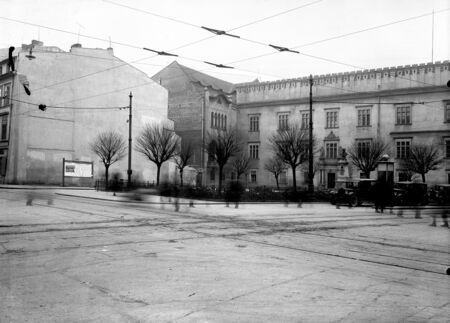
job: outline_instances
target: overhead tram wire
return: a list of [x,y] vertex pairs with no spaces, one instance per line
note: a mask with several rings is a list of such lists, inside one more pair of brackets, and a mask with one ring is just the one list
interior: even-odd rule
[[[348,37],[357,34],[378,29],[405,22],[413,20],[418,19],[432,15],[432,13],[426,13],[421,15],[409,17],[404,19],[394,21],[387,23],[358,30],[326,38],[320,40],[302,44],[301,45],[293,46],[292,49],[301,49],[301,48],[321,43],[337,39]],[[262,54],[257,56],[251,57],[246,58],[228,63],[229,64],[234,64],[254,59],[273,55],[279,52],[269,52],[271,53]],[[434,12],[436,13],[441,13],[450,10],[450,8],[442,9],[440,10]]]
[[[188,22],[157,14],[145,10],[116,3],[110,0],[103,0],[103,1],[116,5],[128,8],[129,9],[145,13],[165,19],[198,28],[204,29],[212,33],[216,36],[221,35],[231,36],[233,38],[240,39],[245,41],[263,46],[268,46],[277,50],[277,52],[268,54],[267,56],[280,52],[290,52],[295,53],[316,59],[327,61],[329,62],[363,70],[368,68],[353,65],[322,57],[299,52],[294,50],[295,49],[318,43],[336,39],[372,30],[412,20],[421,18],[450,10],[450,8],[442,9],[432,13],[427,13],[376,26],[345,34],[336,36],[310,43],[294,47],[290,49],[289,48],[271,44],[264,43],[259,41],[246,38],[235,35],[228,34],[228,32],[244,27],[245,25],[226,31],[222,30],[219,30],[203,26],[196,25]],[[224,67],[231,68],[226,65],[231,65],[237,62],[241,62],[245,60],[238,61],[223,64],[210,64],[219,67]],[[404,78],[403,79],[418,83],[435,86],[435,84]],[[310,5],[321,1],[316,1],[306,5]],[[264,57],[264,55],[258,55],[257,58]],[[247,60],[255,58],[248,58]]]
[[[106,107],[81,107],[61,106],[45,105],[45,108],[52,109],[56,109],[85,110],[119,110],[126,109],[129,107],[127,106]],[[10,100],[21,103],[40,107],[38,106],[44,105],[25,101],[16,99],[9,97]]]
[[[57,83],[44,87],[45,88],[56,85],[68,82],[89,76],[103,72],[109,70],[123,66],[128,65],[128,63],[124,63],[124,64],[119,65],[105,70],[99,71],[85,75],[72,79]],[[325,60],[331,62],[340,64],[353,67],[356,67],[356,66],[324,58],[311,55],[308,56],[310,56],[319,59]],[[135,63],[146,59],[155,57],[156,55],[133,61],[130,63]],[[417,82],[433,85],[435,84],[433,84],[427,83],[415,80],[408,79],[406,80]],[[223,65],[221,64],[211,64],[216,66],[217,67],[223,67]],[[190,59],[190,61],[191,60],[204,63],[206,61],[202,61],[194,59]],[[259,72],[257,73],[257,72],[242,70],[243,71],[249,72],[251,73],[260,74]],[[282,48],[285,50],[279,50],[280,52],[283,51],[292,51],[286,48]],[[29,24],[29,23],[16,20],[13,21],[18,22],[19,22],[27,24]],[[439,13],[450,9],[446,9],[444,10],[436,11]],[[48,28],[53,30],[57,30],[59,29],[48,27]],[[410,19],[412,19],[417,18],[422,16],[417,16]],[[83,37],[89,37],[91,36],[81,35]],[[122,44],[124,43],[114,42],[118,44]],[[259,55],[256,57],[261,57],[264,55]],[[356,68],[364,69],[365,68],[360,67]],[[421,15],[423,16],[430,15],[428,14],[424,14],[426,15]],[[401,21],[405,21],[408,19],[405,19]],[[275,47],[272,45],[267,45],[273,47]],[[43,88],[41,88],[35,90],[35,91],[41,89]],[[189,59],[189,58],[184,57],[185,59]],[[387,24],[382,25],[385,26],[389,24]],[[64,31],[60,30],[63,32],[66,32],[68,31]],[[75,34],[71,32],[67,33]],[[11,20],[11,19],[6,18],[6,19]],[[37,25],[35,24],[30,24],[32,25]],[[41,26],[45,28],[47,27]],[[373,29],[376,27],[372,28]],[[283,47],[278,47],[281,48]]]
[[[159,15],[143,10],[127,6],[124,6],[133,10],[145,12],[162,18],[167,19],[199,28],[204,29],[216,35],[225,35],[263,46],[270,46],[278,51],[274,53],[283,52],[290,52],[302,55],[308,57],[354,68],[363,70],[367,68],[346,63],[331,59],[296,51],[294,49],[307,46],[308,44],[294,47],[290,50],[289,48],[271,44],[267,44],[259,41],[253,40],[235,35],[228,34],[228,31],[219,30],[203,26],[196,25],[165,16]],[[407,21],[424,17],[430,15],[430,13],[426,13],[418,16],[411,17],[397,21],[363,29],[361,30],[329,38],[311,43],[310,44],[320,43],[326,41],[340,38],[376,29]],[[225,64],[215,64],[205,61],[202,62],[221,68],[232,68],[229,66],[237,61]],[[398,76],[399,78],[418,83],[434,86],[436,84],[406,78]],[[443,9],[436,12],[440,13],[450,9]],[[117,4],[109,0],[104,0],[104,1],[115,4]],[[259,55],[256,57],[264,57],[264,55]],[[243,62],[241,60],[237,62]],[[232,30],[238,29],[236,28]]]
[[[96,37],[90,36],[68,31],[62,29],[44,26],[15,19],[12,19],[0,16],[0,19],[4,19],[18,23],[26,24],[42,28],[60,32],[98,40],[110,43],[112,43],[129,47],[142,49],[139,46],[127,44],[120,42],[111,42],[109,38],[108,40]],[[94,75],[100,73],[131,64],[140,62],[144,60],[150,59],[155,57],[159,55],[156,55],[151,56],[139,59],[110,68],[92,73],[87,74],[80,77],[73,78],[68,80],[56,83],[43,87],[33,90],[36,91],[54,86]],[[238,26],[233,28],[228,31],[235,30],[249,26],[284,14],[294,11],[316,3],[323,1],[324,0],[318,0],[293,8],[289,9],[279,13],[266,17]],[[205,38],[187,43],[172,49],[170,51],[176,50],[187,47],[217,36],[218,35],[214,35]],[[121,4],[114,3],[111,1],[103,1],[108,2],[120,6]],[[165,18],[176,21],[178,19],[173,19],[169,17]],[[185,23],[189,25],[194,25],[187,22]],[[251,73],[258,74],[260,73],[252,72]],[[75,54],[69,53],[75,55]]]

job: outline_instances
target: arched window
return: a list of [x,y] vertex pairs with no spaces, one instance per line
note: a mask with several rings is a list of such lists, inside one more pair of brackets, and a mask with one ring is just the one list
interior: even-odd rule
[[221,113],[220,120],[220,128],[224,129],[223,128],[224,122],[224,117]]
[[211,112],[211,128],[212,128],[214,124],[213,125],[214,119],[214,114],[215,113]]
[[218,128],[217,127],[217,113],[214,113],[214,127]]
[[227,127],[227,116],[224,116],[224,129],[228,128]]

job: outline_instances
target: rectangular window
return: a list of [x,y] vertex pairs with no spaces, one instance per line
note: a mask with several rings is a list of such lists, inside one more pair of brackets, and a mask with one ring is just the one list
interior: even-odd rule
[[412,139],[397,139],[396,142],[396,158],[402,159],[408,157],[409,155],[411,140]]
[[304,129],[309,129],[309,124],[310,120],[309,119],[309,112],[302,112],[301,115],[301,128]]
[[371,124],[371,109],[369,108],[359,108],[358,110],[357,108],[358,125],[359,127],[363,127],[370,126]]
[[4,115],[0,115],[0,140],[5,140],[9,139],[7,138],[8,130],[7,132],[8,124],[8,114],[2,114]]
[[330,143],[326,143],[326,158],[331,159],[336,159],[337,157],[337,153],[338,149],[337,142],[328,142]]
[[255,170],[250,170],[250,182],[254,184],[257,183],[257,171]]
[[445,107],[445,121],[446,123],[450,123],[450,103],[447,103]]
[[410,125],[411,123],[411,106],[407,105],[402,105],[404,106],[397,106],[396,109],[396,124],[399,125]]
[[9,95],[10,97],[10,91],[11,85],[9,84],[5,84],[4,86],[3,84],[3,89],[2,94],[3,104],[1,105],[5,106],[10,104],[10,100]]
[[338,126],[338,111],[327,111],[326,114],[326,128],[337,128]]
[[287,130],[288,128],[289,114],[285,113],[278,115],[278,130]]
[[250,144],[249,147],[249,154],[251,159],[259,159],[259,144]]
[[370,150],[371,140],[357,140],[357,149],[358,155],[364,156],[368,154],[369,150]]
[[212,168],[210,171],[210,179],[211,181],[215,181],[215,168]]
[[250,116],[250,132],[259,132],[259,116]]

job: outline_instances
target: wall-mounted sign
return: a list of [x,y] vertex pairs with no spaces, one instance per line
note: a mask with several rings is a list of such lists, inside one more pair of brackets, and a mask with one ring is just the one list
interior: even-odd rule
[[83,177],[92,178],[93,176],[93,162],[71,161],[63,160],[64,177]]

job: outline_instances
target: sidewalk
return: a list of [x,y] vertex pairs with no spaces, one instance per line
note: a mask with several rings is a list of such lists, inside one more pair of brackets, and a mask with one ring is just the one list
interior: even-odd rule
[[85,187],[65,186],[65,187],[54,185],[28,185],[8,184],[0,184],[0,189],[12,189],[33,190],[61,190],[59,189],[66,190],[94,190],[94,188],[90,187]]

